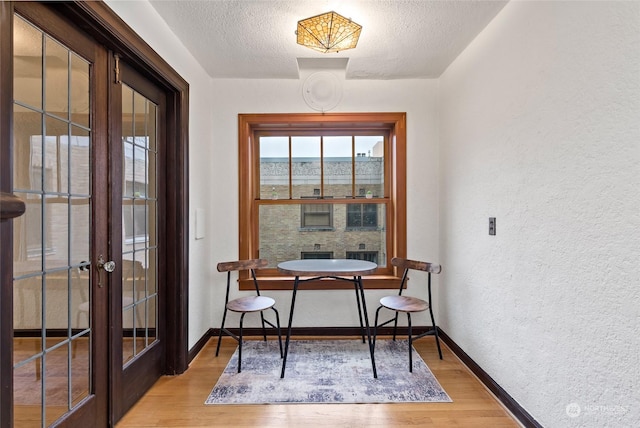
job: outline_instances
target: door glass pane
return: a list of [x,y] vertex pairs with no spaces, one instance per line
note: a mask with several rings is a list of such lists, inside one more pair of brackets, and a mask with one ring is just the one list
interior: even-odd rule
[[70,192],[76,195],[88,195],[90,192],[90,177],[88,169],[90,162],[90,134],[88,130],[77,126],[71,126],[72,134],[67,142],[65,135],[63,142],[67,145],[69,152],[69,162]]
[[53,340],[47,341],[47,351],[43,359],[45,370],[45,402],[47,403],[46,414],[46,419],[47,425],[51,424],[65,413],[68,407],[68,394],[70,390],[70,378],[69,373],[70,357],[68,348],[65,343],[59,343],[56,345]]
[[29,191],[40,191],[42,188],[42,177],[38,169],[41,165],[42,141],[41,137],[42,133],[43,114],[42,113],[14,104],[14,188]]
[[157,106],[138,92],[123,84],[122,95],[123,190],[122,213],[123,234],[122,277],[123,337],[123,366],[127,365],[156,340],[157,320],[155,316],[157,303],[155,296],[157,273],[155,259],[157,244],[157,142]]
[[72,348],[71,381],[71,391],[72,395],[71,400],[73,406],[76,405],[89,394],[91,385],[90,380],[90,371],[91,367],[89,358],[90,340],[90,332],[85,332],[84,334],[74,337],[71,344]]
[[[85,128],[89,128],[89,107],[90,103],[89,80],[89,76],[87,62],[72,52],[71,59],[71,73],[73,85],[71,87],[71,104],[70,109],[72,122]],[[74,131],[74,135],[81,135],[76,133]]]
[[91,370],[90,275],[91,199],[90,130],[89,64],[60,43],[16,15],[14,21],[14,135],[13,148],[14,191],[26,204],[26,214],[14,221],[14,420],[16,426],[47,426],[53,424],[89,395],[91,390]]
[[45,89],[45,109],[48,114],[54,115],[62,118],[67,119],[69,114],[68,102],[69,96],[69,53],[68,49],[48,36],[45,36],[45,78],[46,82]]
[[67,267],[69,263],[69,248],[68,244],[69,230],[69,198],[65,196],[46,195],[45,199],[43,220],[45,236],[50,240],[51,244],[46,248],[45,257],[45,267],[49,270],[55,270]]
[[16,16],[14,20],[14,99],[16,103],[28,106],[36,110],[42,110],[43,49],[43,33],[21,18]]

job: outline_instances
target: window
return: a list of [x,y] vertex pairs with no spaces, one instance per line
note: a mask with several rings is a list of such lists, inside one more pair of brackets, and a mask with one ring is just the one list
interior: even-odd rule
[[[240,258],[266,258],[270,267],[260,271],[261,279],[268,289],[287,288],[292,279],[282,278],[275,267],[284,260],[315,257],[352,258],[375,261],[378,265],[377,273],[365,278],[365,287],[392,288],[399,284],[389,258],[404,255],[406,246],[405,147],[405,113],[284,114],[239,115],[240,211]],[[240,276],[241,289],[250,285],[246,277]],[[335,288],[344,288],[336,283]]]
[[333,253],[331,252],[302,252],[301,255],[301,259],[332,259],[333,257]]
[[332,229],[333,223],[333,208],[331,204],[315,204],[311,205],[301,205],[301,228],[306,229]]
[[378,227],[377,204],[352,204],[347,206],[347,228],[355,229],[356,228],[365,228],[374,229]]
[[348,259],[363,260],[378,263],[378,251],[347,251],[346,258]]

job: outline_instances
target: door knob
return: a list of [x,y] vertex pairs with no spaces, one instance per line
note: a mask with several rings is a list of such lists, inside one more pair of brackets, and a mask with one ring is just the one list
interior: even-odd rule
[[113,261],[107,261],[105,262],[103,257],[101,254],[97,262],[97,268],[105,270],[105,271],[110,273],[114,271],[117,264]]

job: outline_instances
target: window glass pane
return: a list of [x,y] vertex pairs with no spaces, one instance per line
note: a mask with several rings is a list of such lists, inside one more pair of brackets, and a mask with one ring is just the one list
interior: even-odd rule
[[[271,268],[283,261],[303,258],[319,257],[325,257],[328,252],[335,258],[347,258],[351,252],[363,252],[375,253],[380,266],[385,266],[386,250],[386,233],[384,225],[386,208],[386,204],[364,204],[368,208],[362,209],[362,204],[312,204],[292,205],[266,204],[260,206],[259,216],[260,248],[259,257],[267,259]],[[317,214],[313,221],[321,222],[323,210],[331,206],[332,227],[301,227],[301,216]],[[347,224],[348,212],[357,212],[361,223],[364,221],[370,223],[375,212],[376,225],[369,227],[349,227]]]
[[320,158],[321,154],[320,147],[320,137],[292,137],[291,142],[292,172],[291,170],[292,182],[292,198],[295,199],[305,197],[314,196],[314,189],[321,189],[321,179]]
[[262,136],[259,141],[260,147],[260,199],[276,199],[280,198],[285,199],[289,198],[289,137],[280,137]]
[[352,144],[353,138],[350,136],[343,136],[333,137],[323,137],[323,161],[324,195],[339,198],[350,197],[352,193],[352,169],[353,165]]
[[384,136],[355,136],[356,163],[356,196],[384,197]]

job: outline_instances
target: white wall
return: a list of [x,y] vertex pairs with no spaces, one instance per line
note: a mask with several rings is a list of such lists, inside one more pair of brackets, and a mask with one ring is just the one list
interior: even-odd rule
[[[444,268],[439,308],[441,326],[486,372],[545,427],[639,426],[640,421],[640,339],[640,2],[529,2],[517,1],[509,3],[441,77],[441,254]],[[497,236],[488,236],[488,219],[497,216]]]
[[211,288],[210,284],[211,266],[215,272],[215,263],[211,256],[213,247],[216,243],[213,238],[212,228],[206,231],[205,239],[195,241],[195,208],[203,208],[206,216],[219,208],[214,206],[209,183],[216,182],[220,179],[211,166],[214,155],[212,143],[213,137],[213,128],[211,124],[211,94],[212,80],[171,31],[152,6],[147,1],[121,1],[107,0],[107,4],[189,83],[189,190],[190,194],[189,279],[189,347],[193,346],[214,323],[211,311]]
[[[413,257],[437,262],[439,245],[437,195],[438,166],[437,149],[437,80],[365,81],[342,80],[344,91],[342,101],[332,112],[407,112],[407,170],[408,253]],[[306,105],[302,96],[302,80],[250,80],[214,79],[212,125],[214,129],[212,168],[215,174],[224,184],[210,190],[211,194],[224,203],[212,215],[208,227],[215,232],[210,235],[215,242],[211,256],[213,260],[232,260],[238,258],[238,113],[286,113],[315,112]],[[298,293],[294,321],[295,326],[358,326],[354,292],[350,290],[332,291],[305,291]],[[287,321],[291,291],[270,292],[269,295],[275,298],[283,320]],[[212,274],[210,280],[219,285],[218,294],[214,300],[214,308],[220,307],[219,300],[224,299],[223,274]],[[366,293],[370,316],[373,316],[382,291]],[[426,296],[425,283],[414,280],[408,291],[415,295]],[[416,318],[415,325],[425,325],[427,318]],[[222,319],[219,311],[216,319]]]

